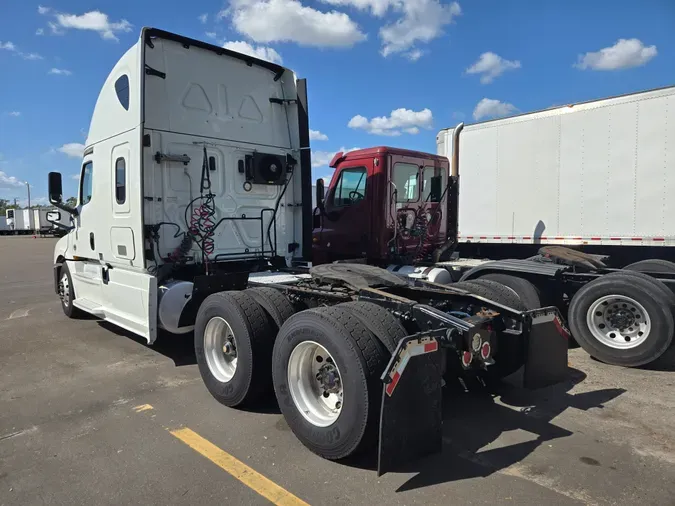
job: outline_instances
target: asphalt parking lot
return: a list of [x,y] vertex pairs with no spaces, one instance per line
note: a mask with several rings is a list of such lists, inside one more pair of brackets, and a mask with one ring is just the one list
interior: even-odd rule
[[598,364],[579,349],[570,351],[570,381],[538,392],[525,392],[505,386],[497,392],[452,393],[445,396],[444,446],[442,454],[414,463],[406,471],[377,478],[372,457],[338,463],[325,461],[306,450],[289,431],[272,398],[254,411],[238,411],[220,406],[202,386],[189,337],[168,337],[149,348],[138,338],[93,319],[69,320],[63,315],[52,285],[51,259],[54,240],[0,236],[0,505],[83,504],[270,504],[349,504],[591,504],[675,504],[675,362],[651,369],[625,369]]

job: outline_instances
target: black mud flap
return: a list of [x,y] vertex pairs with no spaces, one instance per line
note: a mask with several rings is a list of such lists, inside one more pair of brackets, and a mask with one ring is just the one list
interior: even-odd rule
[[441,352],[438,341],[433,337],[410,337],[400,340],[396,350],[382,376],[384,384],[380,420],[378,466],[378,477],[407,463],[442,450],[442,379]]
[[532,389],[541,388],[564,381],[568,378],[568,348],[571,335],[555,306],[526,312],[532,317],[532,324],[527,340],[523,385],[526,388]]

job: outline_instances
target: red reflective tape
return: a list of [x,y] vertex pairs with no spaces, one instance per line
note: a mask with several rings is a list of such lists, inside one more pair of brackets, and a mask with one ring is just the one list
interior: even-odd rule
[[665,238],[654,238],[651,240],[656,241],[665,241]]
[[400,372],[396,371],[390,383],[386,386],[386,391],[389,396],[391,396],[400,378]]
[[437,351],[438,347],[438,344],[435,340],[434,342],[426,343],[424,346],[424,353],[428,353]]
[[553,320],[556,327],[559,333],[568,340],[569,338],[569,334],[563,327],[557,316]]
[[487,239],[487,236],[480,236],[479,239]]
[[634,238],[636,237],[630,239],[633,241],[641,241],[644,239],[640,238]]
[[548,237],[546,236],[542,236],[538,239],[544,240],[548,240]]
[[514,236],[510,236],[506,238],[510,240],[515,240],[515,237]]
[[500,236],[494,236],[493,239],[498,240],[502,239],[501,238]]
[[565,237],[556,237],[553,239],[558,240],[565,240]]
[[611,237],[610,240],[613,241],[618,241],[622,240],[621,238],[617,237]]
[[465,236],[465,238],[469,239],[473,239],[473,236]]
[[583,240],[583,238],[581,237],[573,237],[572,240]]
[[523,237],[523,240],[530,240],[531,238],[530,236],[527,236]]
[[591,237],[591,240],[594,241],[598,241],[602,240],[601,237]]

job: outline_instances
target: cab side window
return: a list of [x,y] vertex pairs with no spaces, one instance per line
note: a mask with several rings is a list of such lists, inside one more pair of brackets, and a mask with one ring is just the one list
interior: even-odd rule
[[338,207],[343,207],[351,205],[365,199],[366,189],[367,172],[365,167],[359,167],[357,168],[349,168],[343,169],[336,184],[332,202],[333,206]]
[[393,170],[393,177],[397,192],[397,196],[396,200],[398,203],[415,202],[419,200],[419,166],[413,164],[403,163],[395,163]]
[[90,202],[92,198],[93,188],[92,178],[93,176],[93,162],[88,162],[83,166],[80,187],[80,205],[85,205]]
[[[447,169],[440,167],[425,166],[423,174],[423,193],[422,198],[424,202],[438,202],[446,189],[447,181]],[[431,192],[432,186],[431,182],[433,177],[440,177],[440,195],[432,195]]]

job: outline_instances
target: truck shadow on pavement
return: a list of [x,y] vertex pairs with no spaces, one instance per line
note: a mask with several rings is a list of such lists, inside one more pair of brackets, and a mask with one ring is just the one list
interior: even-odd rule
[[[468,393],[456,390],[447,392],[444,398],[443,448],[441,453],[410,465],[402,471],[417,472],[415,476],[399,487],[397,491],[401,492],[464,479],[489,476],[520,462],[542,445],[554,440],[571,436],[573,432],[553,424],[552,420],[569,408],[584,410],[597,408],[625,393],[626,389],[614,388],[574,394],[568,392],[587,377],[584,373],[575,369],[570,369],[570,380],[541,390],[529,391],[504,383],[491,388]],[[501,435],[510,431],[515,431],[505,442],[498,441]]]
[[96,322],[103,328],[120,336],[125,337],[146,347],[154,352],[158,353],[172,360],[177,367],[189,365],[193,365],[197,363],[194,349],[194,337],[192,332],[181,335],[173,335],[160,330],[157,339],[152,345],[148,345],[144,338],[110,323],[103,321]]
[[[466,392],[458,386],[448,385],[443,397],[443,440],[441,453],[408,464],[395,471],[416,474],[396,490],[402,492],[465,479],[490,476],[522,461],[543,444],[573,435],[571,431],[553,424],[552,420],[569,408],[584,410],[597,408],[625,393],[626,389],[614,388],[574,394],[568,392],[587,377],[584,373],[576,369],[570,369],[570,379],[566,382],[536,391],[525,390],[505,383],[486,388],[473,388]],[[377,455],[370,455],[345,460],[344,464],[357,468],[376,469]],[[509,432],[513,434],[500,440],[500,436]]]

